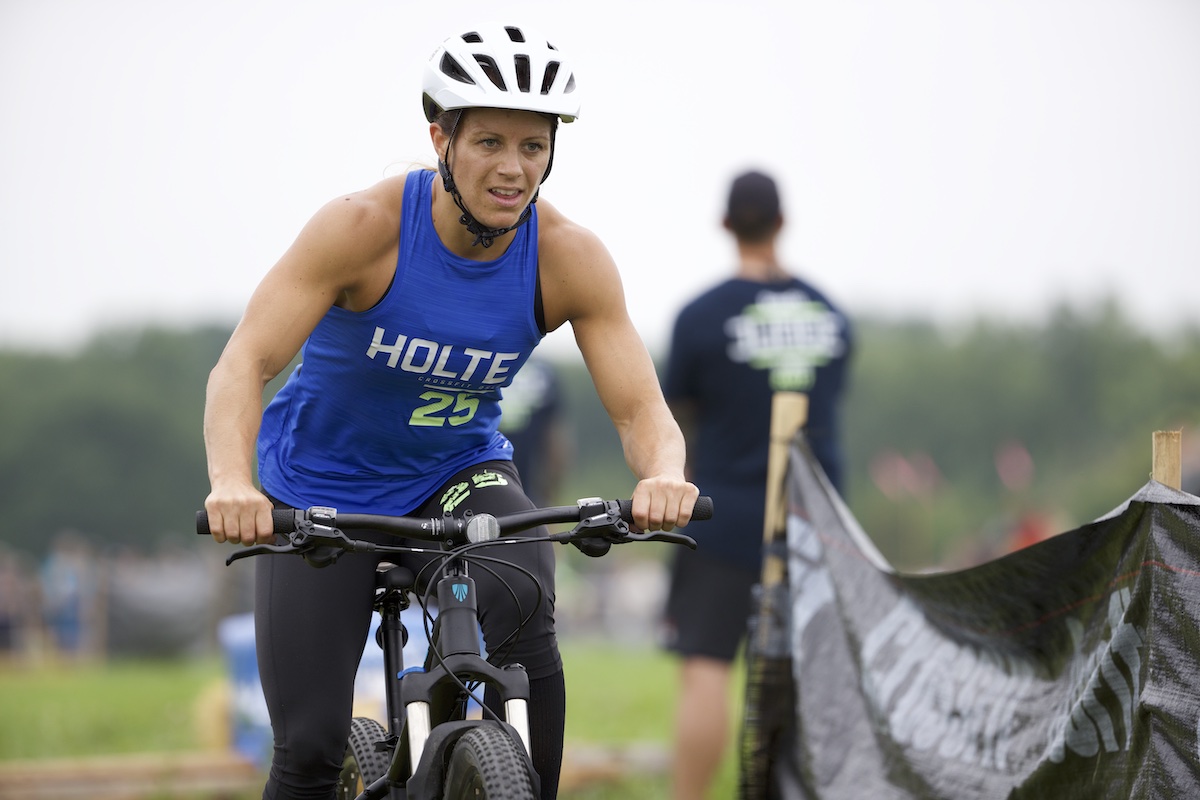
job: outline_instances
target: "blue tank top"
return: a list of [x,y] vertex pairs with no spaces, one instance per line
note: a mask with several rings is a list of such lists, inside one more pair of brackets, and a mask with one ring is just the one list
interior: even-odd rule
[[501,393],[541,339],[534,313],[537,272],[537,214],[518,230],[507,251],[493,261],[479,262],[457,257],[444,246],[433,227],[431,212],[433,171],[410,172],[404,188],[399,255],[393,283],[373,308],[359,313],[333,306],[313,330],[302,350],[302,361],[264,411],[257,447],[260,481],[265,492],[298,508],[324,504],[352,513],[407,514],[420,505],[453,474],[481,461],[512,458],[512,446],[498,430]]

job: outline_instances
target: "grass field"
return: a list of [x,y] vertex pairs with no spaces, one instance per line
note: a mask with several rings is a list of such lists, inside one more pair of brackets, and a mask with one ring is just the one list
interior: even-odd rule
[[[197,661],[19,665],[0,666],[0,761],[186,752],[220,747],[223,731],[219,699],[225,668],[217,658]],[[662,756],[668,746],[675,699],[675,663],[653,648],[621,648],[579,643],[563,644],[568,681],[567,751],[600,749],[645,750]],[[626,777],[595,781],[560,796],[565,800],[643,799],[667,797],[667,781],[659,766],[634,769]],[[715,800],[734,797],[735,771],[731,755],[722,767],[721,782],[712,795]]]

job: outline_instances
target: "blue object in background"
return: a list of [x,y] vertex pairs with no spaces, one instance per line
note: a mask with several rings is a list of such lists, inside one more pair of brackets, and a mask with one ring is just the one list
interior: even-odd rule
[[[229,717],[231,746],[238,753],[262,769],[269,767],[273,745],[270,721],[259,677],[256,657],[253,614],[246,613],[225,618],[218,624],[218,639],[224,654],[231,691]],[[379,614],[374,614],[367,642],[355,681],[354,715],[374,718],[386,727],[386,697],[384,683],[382,650],[375,644],[375,634],[380,622]],[[418,666],[424,663],[428,645],[420,609],[414,606],[402,612],[402,621],[410,635],[404,649],[405,665]]]
[[252,613],[226,617],[218,624],[218,639],[225,656],[231,692],[229,714],[231,730],[230,742],[235,751],[261,768],[265,768],[269,763],[272,749],[272,736],[269,717],[258,674],[254,634],[254,622]]

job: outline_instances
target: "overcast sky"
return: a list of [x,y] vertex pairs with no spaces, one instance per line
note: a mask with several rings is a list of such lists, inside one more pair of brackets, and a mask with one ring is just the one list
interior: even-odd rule
[[[202,4],[163,0],[0,0],[0,268],[4,275],[0,346],[60,347],[79,343],[100,327],[156,321],[234,321],[257,282],[320,204],[433,156],[419,102],[421,66],[440,40],[506,10],[506,21],[538,25],[574,63],[584,100],[580,121],[561,129],[554,172],[542,195],[603,238],[621,266],[631,313],[653,350],[664,348],[672,317],[685,300],[730,271],[734,250],[718,226],[727,183],[741,168],[758,167],[778,174],[788,221],[783,247],[786,259],[849,309],[955,321],[978,313],[1032,320],[1055,302],[1117,294],[1137,324],[1159,331],[1200,316],[1200,4],[1194,0],[811,0],[532,2],[411,3],[398,0],[214,0]],[[571,343],[566,334],[551,337],[551,350]]]

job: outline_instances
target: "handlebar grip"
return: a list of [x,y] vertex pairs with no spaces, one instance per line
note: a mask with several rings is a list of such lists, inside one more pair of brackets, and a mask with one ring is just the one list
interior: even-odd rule
[[[691,518],[692,521],[701,521],[711,519],[713,514],[713,502],[711,497],[702,495],[695,502]],[[620,501],[620,511],[622,519],[628,522],[632,522],[631,500],[626,499]]]
[[[286,534],[296,530],[296,509],[286,508],[273,508],[272,513],[273,532],[277,533]],[[211,535],[207,510],[196,511],[196,533],[200,535]]]
[[286,534],[291,533],[297,529],[297,509],[289,508],[273,508],[272,513],[273,531],[278,534]]

